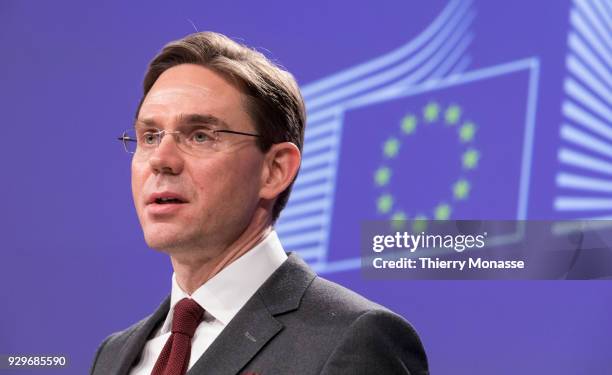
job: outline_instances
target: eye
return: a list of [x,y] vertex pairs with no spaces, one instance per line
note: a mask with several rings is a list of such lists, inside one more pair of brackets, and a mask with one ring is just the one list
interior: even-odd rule
[[193,132],[191,137],[192,141],[196,144],[201,144],[206,143],[213,140],[213,136],[212,132],[208,132],[203,130],[198,130]]
[[145,145],[153,145],[157,144],[157,138],[158,134],[153,132],[146,132],[141,136],[142,140]]

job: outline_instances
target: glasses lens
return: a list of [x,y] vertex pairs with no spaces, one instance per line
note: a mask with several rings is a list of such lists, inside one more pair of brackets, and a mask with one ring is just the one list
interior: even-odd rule
[[[147,157],[158,148],[166,137],[173,138],[176,147],[184,153],[200,157],[205,157],[209,156],[211,152],[219,151],[225,143],[219,136],[220,131],[201,128],[193,130],[185,134],[179,131],[160,131],[156,129],[137,129],[126,129],[118,139],[122,142],[125,151],[131,154],[136,154],[141,157]],[[222,131],[225,133],[239,135],[250,135],[229,131]]]

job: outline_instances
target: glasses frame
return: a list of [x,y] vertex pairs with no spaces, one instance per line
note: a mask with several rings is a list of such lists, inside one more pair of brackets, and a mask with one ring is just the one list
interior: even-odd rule
[[[137,143],[137,139],[129,136],[128,132],[134,129],[126,129],[121,136],[117,137],[117,140],[121,141],[126,152],[133,155],[137,151],[130,151],[128,146],[128,142],[132,142]],[[223,129],[211,129],[210,131],[217,135],[217,133],[224,133],[240,135],[261,138],[261,134],[250,133],[238,131]],[[164,136],[170,134],[184,134],[180,131],[168,131],[163,129],[153,133],[158,136],[158,141],[156,147],[159,147]]]

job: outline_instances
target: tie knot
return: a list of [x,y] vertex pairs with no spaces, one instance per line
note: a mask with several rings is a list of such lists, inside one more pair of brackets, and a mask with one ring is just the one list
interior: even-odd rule
[[172,327],[172,333],[181,333],[193,338],[196,329],[203,317],[204,309],[192,299],[184,298],[175,305],[174,309]]

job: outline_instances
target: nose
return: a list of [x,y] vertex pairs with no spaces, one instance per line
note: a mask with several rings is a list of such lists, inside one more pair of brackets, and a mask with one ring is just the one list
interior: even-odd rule
[[164,135],[161,139],[158,147],[154,150],[149,159],[149,163],[154,173],[170,174],[176,175],[182,172],[184,165],[183,153],[178,148],[176,137],[171,133]]

